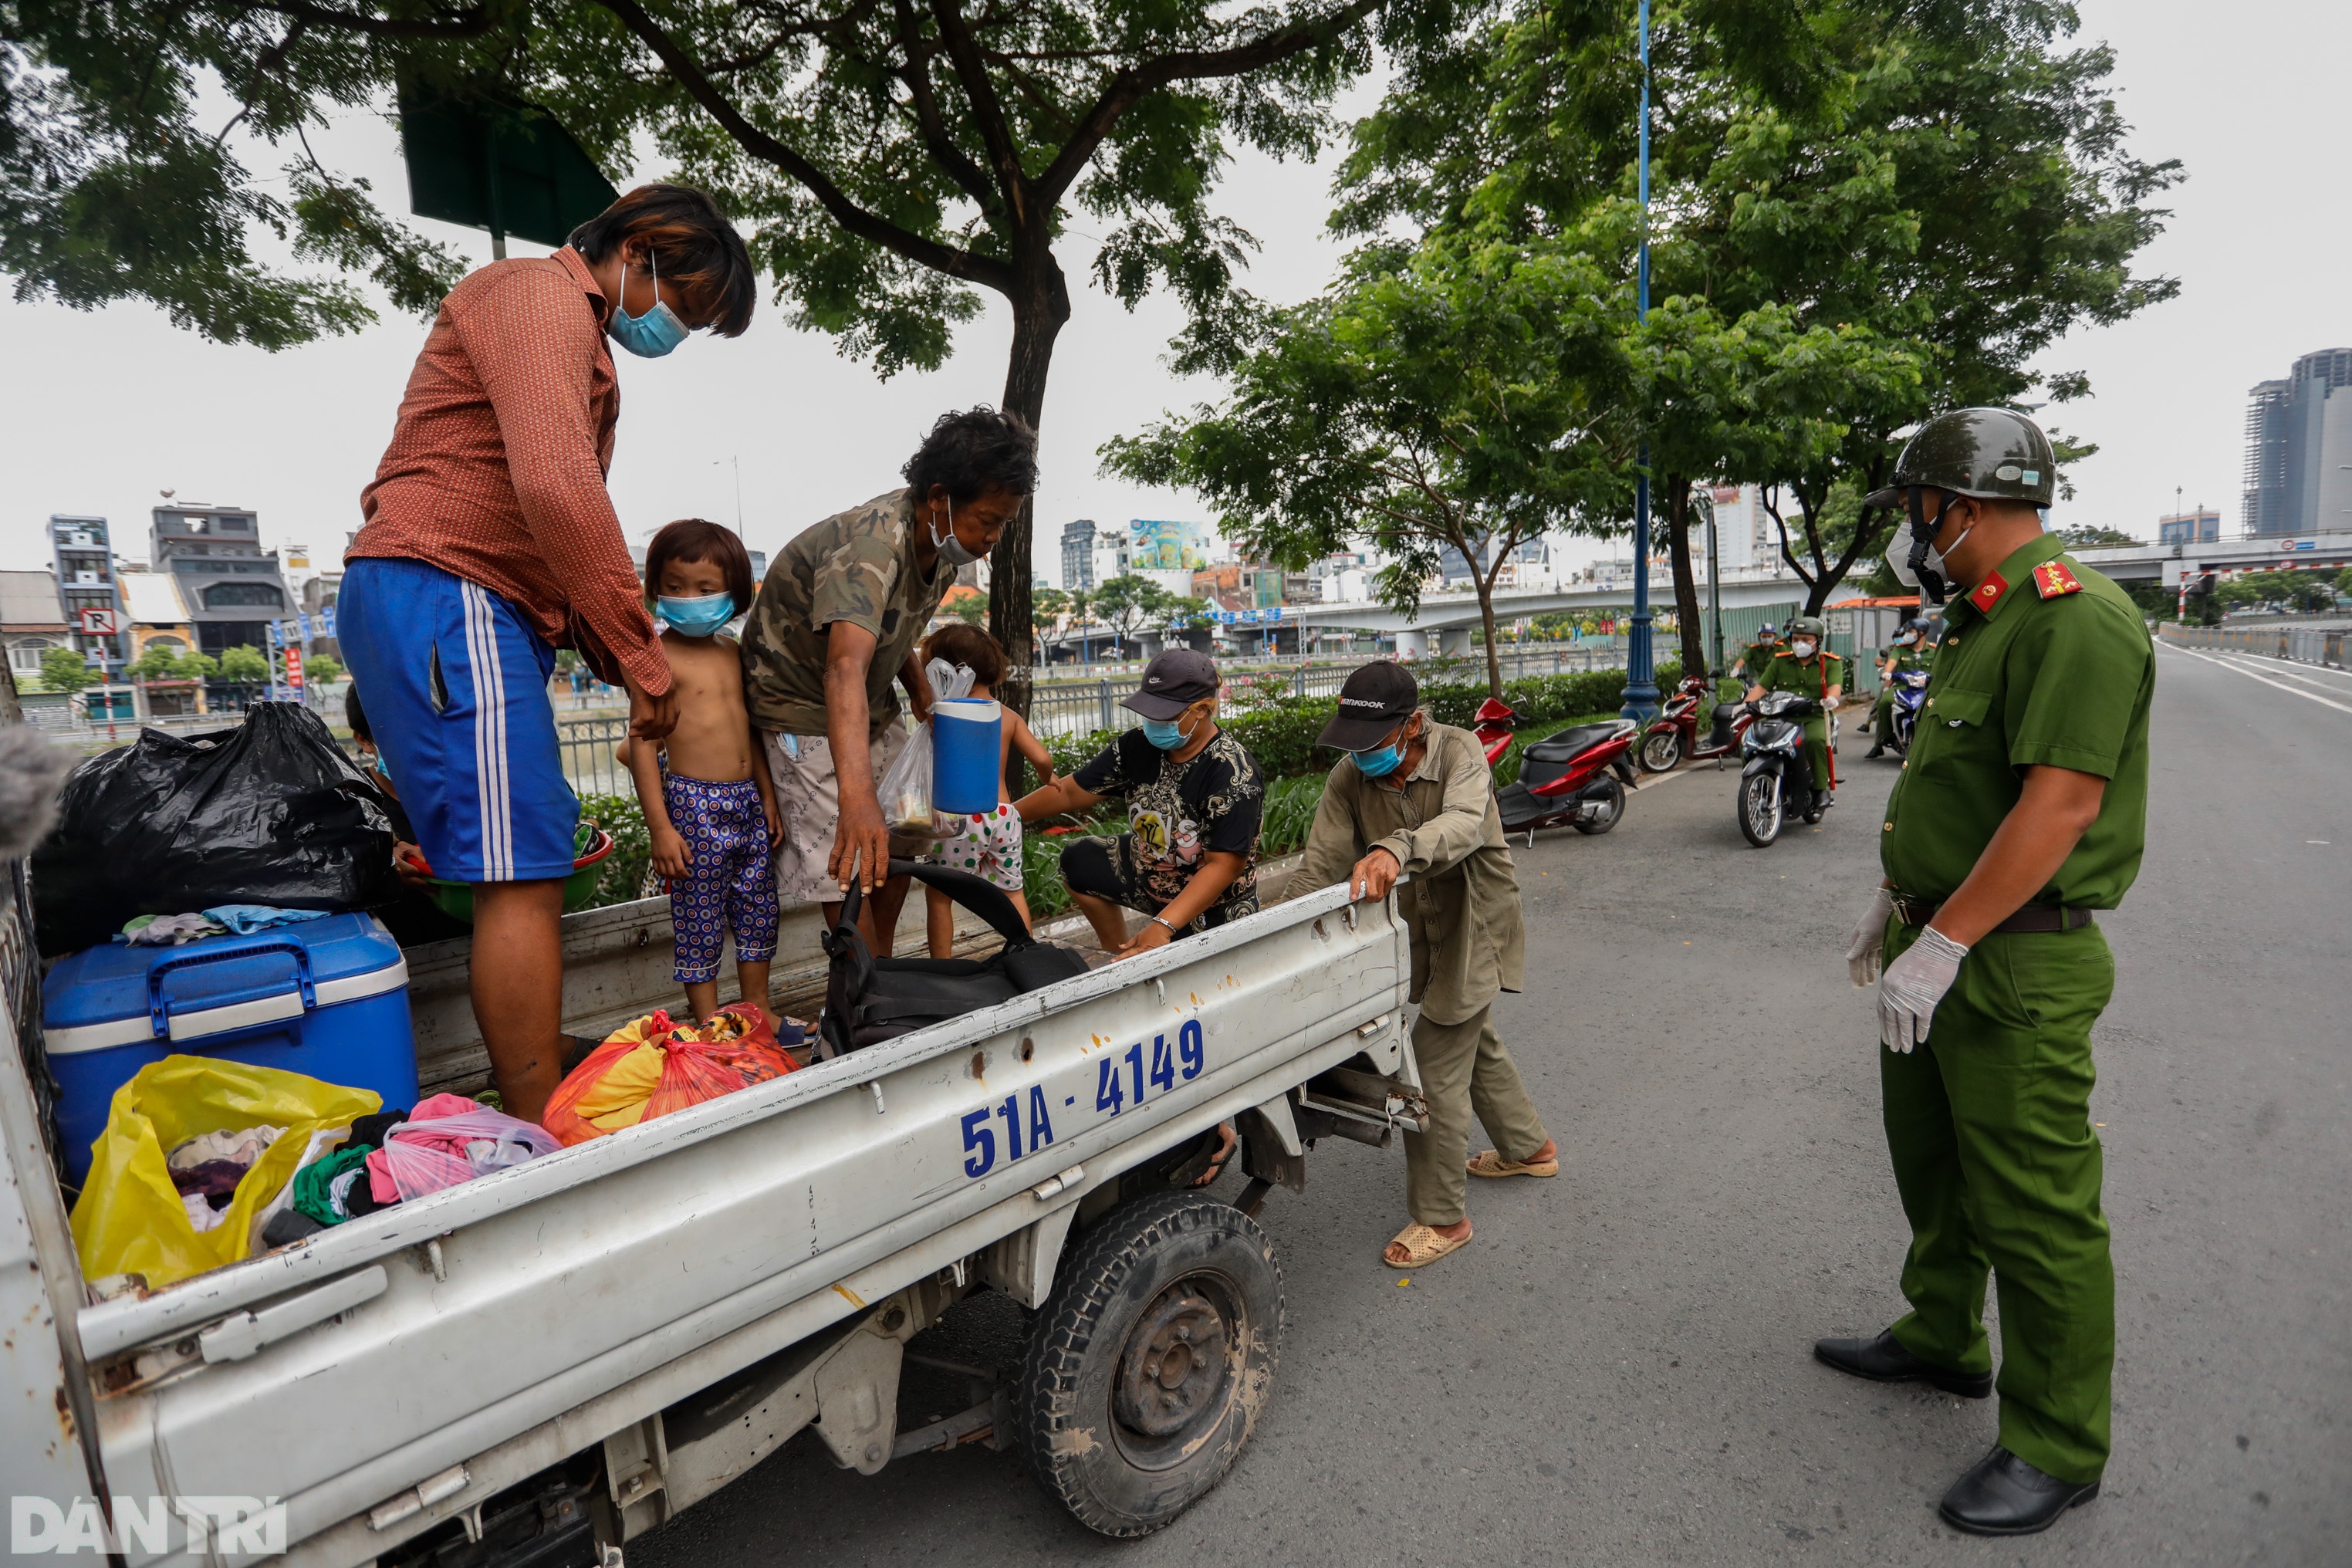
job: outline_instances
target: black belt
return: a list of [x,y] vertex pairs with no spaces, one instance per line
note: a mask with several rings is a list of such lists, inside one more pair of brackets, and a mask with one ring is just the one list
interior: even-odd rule
[[[2095,924],[2094,910],[2083,908],[2027,905],[1993,927],[1993,931],[2013,933],[2052,933],[2070,931]],[[1930,923],[1941,907],[1938,903],[1899,897],[1895,900],[1895,916],[1906,926],[1922,927]]]

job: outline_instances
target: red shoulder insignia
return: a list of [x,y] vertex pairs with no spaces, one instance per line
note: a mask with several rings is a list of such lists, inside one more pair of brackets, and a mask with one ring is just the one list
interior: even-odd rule
[[2053,559],[2035,568],[2033,574],[2037,592],[2042,599],[2047,600],[2082,591],[2083,585],[2061,561]]
[[2011,584],[1997,572],[1991,572],[1969,595],[1969,601],[1980,612],[1989,612],[2008,590]]

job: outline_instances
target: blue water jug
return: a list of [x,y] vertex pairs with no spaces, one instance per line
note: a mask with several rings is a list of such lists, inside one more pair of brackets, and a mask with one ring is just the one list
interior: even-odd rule
[[933,805],[939,812],[982,816],[992,812],[999,803],[1002,714],[1000,704],[992,699],[943,699],[934,705],[931,727],[933,745]]

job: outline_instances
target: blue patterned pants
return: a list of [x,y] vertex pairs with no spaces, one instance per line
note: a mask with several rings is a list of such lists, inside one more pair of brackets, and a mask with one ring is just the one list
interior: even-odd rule
[[739,963],[771,961],[777,944],[780,912],[763,815],[756,785],[751,780],[715,784],[671,774],[665,777],[665,801],[672,824],[691,850],[688,878],[670,883],[676,945],[675,978],[684,984],[715,981],[724,937],[732,931]]

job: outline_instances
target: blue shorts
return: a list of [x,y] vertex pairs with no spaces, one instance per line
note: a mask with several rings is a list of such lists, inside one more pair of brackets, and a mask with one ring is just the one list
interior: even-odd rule
[[548,687],[555,654],[509,602],[434,565],[406,559],[362,558],[346,567],[336,606],[338,640],[385,764],[436,877],[467,883],[561,879],[572,872],[579,803],[563,773]]

